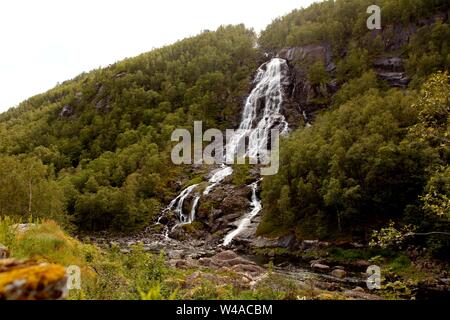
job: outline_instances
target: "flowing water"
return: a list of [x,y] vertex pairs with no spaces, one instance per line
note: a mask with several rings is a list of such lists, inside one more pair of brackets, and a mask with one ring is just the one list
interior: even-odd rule
[[204,190],[203,195],[206,195],[210,193],[210,191],[222,182],[225,178],[233,173],[233,172],[232,168],[228,166],[222,165],[220,169],[214,173],[210,179],[209,180],[210,185]]
[[[180,222],[180,224],[185,224],[190,223],[194,220],[192,218],[193,214],[187,215],[183,213],[183,207],[185,199],[187,198],[198,185],[199,184],[195,184],[188,187],[181,192],[177,197],[173,199],[166,210],[173,210],[175,214],[177,214],[179,218]],[[194,211],[194,215],[195,217],[195,213]]]
[[252,209],[243,219],[238,222],[238,228],[227,234],[222,245],[227,246],[231,243],[233,239],[249,226],[253,218],[261,211],[262,207],[261,202],[258,198],[256,194],[257,189],[259,181],[258,181],[251,184],[250,186],[252,189],[252,194],[251,203]]
[[[242,115],[242,119],[237,131],[231,136],[225,148],[226,162],[232,164],[241,144],[248,138],[248,146],[246,150],[245,156],[251,159],[258,159],[268,149],[268,145],[271,129],[277,129],[282,134],[288,132],[288,124],[282,114],[280,113],[283,101],[282,80],[283,82],[283,71],[287,69],[286,60],[275,58],[265,63],[258,69],[254,82],[254,87],[246,100]],[[180,225],[191,223],[195,218],[196,209],[202,196],[196,195],[192,204],[190,214],[183,213],[183,205],[185,200],[196,188],[199,184],[195,184],[188,187],[181,192],[169,205],[167,209],[172,210],[179,216],[179,222],[174,228]],[[256,194],[259,181],[249,185],[252,189],[252,196],[251,203],[252,209],[243,219],[239,221],[238,227],[226,236],[224,240],[224,245],[229,245],[235,237],[239,234],[249,225],[251,221],[262,209],[261,203]],[[207,195],[227,177],[233,173],[233,169],[229,166],[222,164],[221,168],[216,170],[208,181],[208,185],[202,195]]]
[[[246,155],[250,158],[256,158],[260,151],[266,150],[270,134],[270,129],[278,129],[281,134],[288,132],[288,125],[284,117],[280,112],[283,100],[282,97],[282,73],[286,67],[286,60],[275,58],[261,66],[258,70],[255,80],[255,86],[246,101],[243,112],[242,120],[238,129],[243,131],[237,131],[231,138],[226,147],[226,152],[227,162],[232,161],[242,140],[245,139],[249,129],[250,131],[248,150]],[[262,114],[258,114],[258,108],[262,103],[264,107]],[[255,127],[253,124],[258,118],[260,118]]]

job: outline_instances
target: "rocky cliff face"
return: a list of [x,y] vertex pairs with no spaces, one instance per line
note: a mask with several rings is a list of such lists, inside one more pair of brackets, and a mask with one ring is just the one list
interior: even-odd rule
[[307,45],[307,46],[288,48],[282,50],[275,55],[286,60],[290,69],[289,80],[285,85],[285,95],[286,100],[283,106],[283,112],[291,128],[295,128],[311,121],[316,110],[327,108],[327,105],[318,102],[318,98],[325,96],[330,96],[338,90],[337,81],[333,80],[328,82],[325,87],[312,84],[308,77],[308,66],[312,65],[318,61],[322,62],[326,70],[330,75],[330,79],[333,79],[336,66],[333,61],[331,47],[327,45]]
[[[313,121],[315,112],[328,107],[328,103],[321,103],[320,98],[331,98],[338,90],[340,85],[336,78],[336,54],[328,43],[322,44],[313,44],[299,47],[285,48],[277,52],[273,52],[268,55],[278,57],[286,60],[289,67],[287,80],[284,84],[285,90],[285,100],[283,108],[283,113],[292,129]],[[401,49],[411,41],[419,28],[423,26],[428,26],[440,21],[448,21],[448,13],[444,12],[427,19],[421,20],[417,23],[387,25],[381,30],[374,30],[368,35],[368,39],[380,38],[383,51],[381,55],[372,59],[370,67],[374,70],[378,77],[391,87],[406,88],[410,81],[405,70],[405,60]],[[322,62],[330,79],[325,86],[314,85],[308,78],[308,67],[318,61]],[[340,52],[340,58],[346,55],[346,52]]]

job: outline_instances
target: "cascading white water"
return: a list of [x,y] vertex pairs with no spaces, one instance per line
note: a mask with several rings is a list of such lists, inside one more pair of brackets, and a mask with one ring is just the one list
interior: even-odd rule
[[261,203],[256,194],[257,189],[259,181],[258,181],[251,184],[250,186],[252,189],[252,196],[251,201],[252,209],[243,219],[239,221],[237,229],[234,230],[225,236],[223,244],[224,246],[228,246],[235,237],[248,227],[254,217],[261,211],[262,207]]
[[[262,150],[266,150],[270,135],[270,129],[278,129],[281,134],[288,132],[288,124],[282,114],[280,113],[283,100],[282,97],[282,84],[283,70],[287,69],[286,60],[275,58],[265,63],[258,70],[254,82],[255,86],[246,100],[239,129],[230,138],[225,148],[227,163],[232,163],[240,145],[246,137],[250,129],[249,144],[246,154],[248,158],[257,158]],[[177,213],[180,218],[180,225],[190,223],[195,219],[195,213],[200,197],[196,195],[191,210],[190,215],[186,216],[183,212],[183,205],[184,201],[198,185],[196,184],[184,189],[170,204],[168,209],[173,210]],[[224,245],[228,245],[238,234],[244,230],[254,216],[258,214],[261,209],[261,204],[256,195],[258,181],[250,185],[253,191],[252,196],[252,211],[245,218],[241,220],[237,229],[233,231],[225,238]],[[222,167],[214,173],[208,181],[209,184],[202,194],[206,195],[222,181],[233,173],[233,169],[230,166],[222,165]],[[258,107],[263,106],[263,114],[259,115]],[[254,122],[258,119],[259,120],[254,127]]]
[[[233,160],[239,146],[250,130],[249,143],[248,150],[246,154],[249,158],[257,158],[260,151],[267,149],[267,145],[270,135],[270,130],[276,128],[282,134],[288,132],[288,125],[284,117],[280,112],[281,106],[283,101],[282,96],[282,89],[281,82],[283,69],[287,66],[284,59],[275,58],[270,61],[262,65],[258,70],[255,80],[256,85],[247,99],[244,107],[242,120],[238,129],[242,130],[241,132],[237,131],[230,139],[226,146],[226,156],[227,162]],[[253,124],[258,117],[257,111],[260,102],[264,102],[263,114],[254,128]]]
[[195,184],[188,187],[181,192],[177,197],[172,200],[168,207],[169,210],[173,210],[179,217],[181,223],[188,223],[192,222],[190,218],[192,217],[189,215],[184,215],[183,212],[183,205],[185,200],[190,194],[198,185],[199,184]]
[[209,180],[210,185],[204,190],[203,195],[205,195],[209,194],[211,190],[215,187],[228,176],[232,174],[233,170],[232,168],[228,166],[222,165],[222,167],[216,172],[215,172]]
[[196,196],[193,202],[192,209],[191,207],[190,219],[189,223],[192,223],[195,219],[196,210],[198,203],[199,199],[200,201],[200,196]]
[[[263,98],[264,104],[264,109],[260,120],[250,134],[248,150],[246,154],[249,158],[257,158],[260,152],[267,149],[271,129],[277,128],[282,135],[289,131],[288,124],[283,116],[280,112],[283,100],[282,97],[282,69],[287,66],[285,60],[275,58],[259,68],[256,79],[257,84],[248,98],[243,113],[243,119],[238,129],[248,130],[253,128],[253,123],[257,117],[257,109],[259,101]],[[261,203],[256,194],[259,181],[249,185],[252,189],[252,209],[243,219],[239,221],[237,229],[230,232],[224,239],[223,245],[228,246],[233,240],[238,235],[248,227],[255,216],[261,211],[262,207]],[[234,156],[241,141],[245,136],[245,132],[239,133],[232,137],[227,145],[227,160]]]

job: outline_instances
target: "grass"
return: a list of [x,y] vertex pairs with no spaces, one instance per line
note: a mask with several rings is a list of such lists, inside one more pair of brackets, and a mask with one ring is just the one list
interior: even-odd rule
[[[157,300],[164,299],[196,299],[200,300],[213,299],[249,299],[253,300],[268,299],[340,299],[345,297],[334,293],[318,290],[312,286],[308,289],[299,285],[288,278],[269,272],[268,276],[251,289],[242,285],[239,274],[229,271],[219,271],[201,267],[201,271],[205,276],[193,282],[189,278],[200,269],[194,268],[186,270],[173,268],[168,265],[164,253],[157,255],[144,252],[143,247],[137,244],[129,254],[122,254],[118,246],[107,250],[98,248],[94,245],[80,242],[62,230],[57,223],[50,221],[35,222],[35,226],[22,233],[14,233],[11,226],[18,222],[8,218],[0,218],[0,242],[9,248],[13,258],[36,260],[64,266],[75,265],[80,267],[82,279],[82,290],[70,290],[69,299],[91,299],[100,300],[133,299]],[[391,284],[387,283],[386,291],[394,298],[407,296],[410,280],[424,277],[414,266],[406,255],[385,250],[365,249],[344,249],[335,247],[328,250],[310,250],[307,254],[324,256],[328,252],[328,258],[336,261],[351,262],[361,259],[373,261],[391,274],[399,275],[406,281],[406,285],[398,281]],[[272,255],[285,255],[291,253],[286,249],[270,249]],[[261,249],[258,254],[269,254]]]
[[391,258],[395,256],[394,252],[388,249],[374,248],[348,249],[337,247],[333,247],[329,249],[330,259],[334,260],[338,262],[345,262],[349,263],[354,262],[358,260],[370,260],[376,257],[377,258],[382,260],[386,258]]
[[[70,236],[53,221],[34,221],[35,227],[29,229],[22,233],[15,233],[11,226],[18,222],[8,218],[0,218],[0,242],[11,250],[12,257],[20,259],[33,259],[38,261],[51,263],[65,267],[72,265],[80,266],[81,272],[81,290],[71,290],[69,296],[72,300],[84,299],[107,300],[125,299],[129,300],[140,299],[148,300],[175,299],[195,299],[199,300],[214,299],[224,300],[229,299],[295,299],[306,295],[305,291],[290,280],[275,274],[271,274],[254,288],[249,289],[242,285],[241,276],[233,271],[219,271],[206,268],[200,269],[206,278],[199,278],[197,282],[189,282],[189,278],[198,268],[185,270],[169,267],[164,254],[156,255],[144,252],[143,247],[138,245],[128,254],[121,253],[119,247],[113,247],[107,250],[101,249],[93,245],[83,243]],[[320,298],[319,293],[315,292],[307,298]]]

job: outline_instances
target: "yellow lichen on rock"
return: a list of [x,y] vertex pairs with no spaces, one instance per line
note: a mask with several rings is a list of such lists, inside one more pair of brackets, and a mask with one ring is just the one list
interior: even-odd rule
[[11,259],[0,260],[0,300],[4,299],[11,300],[29,300],[52,299],[63,299],[66,295],[66,273],[65,268],[59,265],[43,263],[39,264],[32,261],[20,261]]

